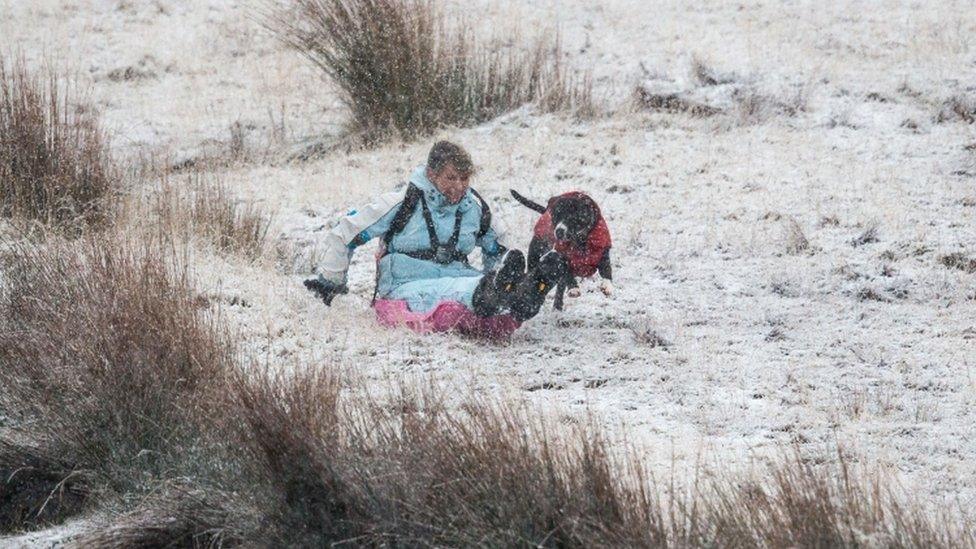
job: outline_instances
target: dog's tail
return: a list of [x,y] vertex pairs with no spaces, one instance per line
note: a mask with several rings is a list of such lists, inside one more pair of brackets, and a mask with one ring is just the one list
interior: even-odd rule
[[510,192],[515,199],[522,204],[527,207],[540,213],[545,212],[546,208],[540,204],[529,199],[523,196],[514,190],[510,189]]

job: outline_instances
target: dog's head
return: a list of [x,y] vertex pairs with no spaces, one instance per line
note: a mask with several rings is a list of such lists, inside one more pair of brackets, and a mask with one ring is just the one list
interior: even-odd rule
[[584,246],[598,219],[598,213],[592,199],[582,194],[556,197],[549,207],[551,212],[553,229],[556,239],[562,241],[570,241],[579,247]]

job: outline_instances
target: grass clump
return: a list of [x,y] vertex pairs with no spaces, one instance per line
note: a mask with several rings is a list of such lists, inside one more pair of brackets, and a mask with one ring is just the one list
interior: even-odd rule
[[30,71],[23,60],[10,62],[0,58],[0,216],[42,223],[66,232],[77,232],[83,228],[104,226],[109,220],[117,182],[109,157],[107,140],[100,126],[97,113],[79,100],[68,79],[53,70],[40,74]]
[[239,256],[249,260],[254,260],[262,256],[267,248],[268,235],[273,217],[256,204],[239,200],[234,197],[224,182],[215,176],[195,172],[178,182],[164,178],[155,197],[155,211],[166,236],[195,237],[206,243],[219,253]]
[[382,404],[368,404],[361,394],[343,398],[336,377],[320,371],[286,376],[238,378],[235,382],[242,404],[247,436],[240,446],[255,469],[253,474],[274,498],[268,508],[274,526],[264,534],[271,545],[319,545],[351,540],[363,545],[432,546],[535,546],[650,545],[659,534],[642,514],[649,508],[644,493],[614,466],[602,437],[582,430],[568,440],[549,440],[542,422],[513,405],[469,402],[462,411],[449,411],[434,393],[419,394],[406,391]]
[[446,407],[437,393],[405,390],[384,401],[343,390],[338,378],[323,371],[306,371],[298,374],[238,377],[233,381],[241,401],[244,438],[238,444],[249,466],[251,483],[265,493],[262,506],[270,519],[258,539],[269,545],[322,545],[345,542],[360,545],[422,546],[625,547],[855,547],[867,545],[964,547],[973,544],[972,532],[942,515],[931,516],[895,488],[890,479],[880,474],[855,473],[849,459],[839,453],[836,465],[816,465],[799,454],[787,455],[745,477],[705,471],[692,486],[657,483],[633,451],[616,452],[595,426],[587,423],[560,430],[519,406],[506,402],[467,401],[459,410]]
[[[199,306],[185,270],[181,270],[157,247],[132,245],[123,239],[103,243],[85,238],[75,242],[18,243],[4,253],[0,280],[0,410],[10,418],[12,427],[0,433],[0,467],[6,497],[16,497],[22,511],[4,525],[6,529],[28,527],[37,519],[56,520],[50,513],[52,500],[69,514],[85,507],[84,499],[110,500],[124,494],[148,493],[156,489],[159,479],[194,474],[224,457],[205,435],[213,421],[209,406],[219,400],[221,380],[234,360],[228,339]],[[79,495],[62,505],[64,492]],[[33,474],[33,483],[19,473]],[[8,479],[25,479],[19,484],[11,484]]]
[[968,257],[967,255],[961,252],[955,252],[942,256],[939,261],[942,265],[948,268],[962,271],[971,274],[976,273],[976,259]]
[[394,133],[407,138],[429,134],[446,125],[468,126],[477,124],[531,102],[546,112],[565,110],[592,111],[591,83],[587,77],[577,76],[562,64],[559,38],[541,39],[525,52],[517,47],[506,52],[477,41],[462,21],[451,20],[429,0],[292,0],[290,10],[277,10],[266,18],[266,26],[283,42],[301,53],[334,82],[352,116],[352,131],[369,143]]
[[745,477],[702,472],[691,485],[659,484],[646,470],[641,453],[615,447],[592,421],[560,427],[513,402],[469,399],[454,407],[436,390],[397,384],[383,396],[352,386],[337,371],[321,368],[252,367],[240,360],[226,332],[200,304],[187,273],[157,246],[120,239],[98,241],[85,237],[68,243],[27,241],[0,252],[0,407],[9,426],[0,430],[0,527],[8,531],[52,523],[86,510],[97,512],[74,541],[83,546],[199,546],[203,545],[312,546],[347,544],[375,546],[674,547],[912,547],[973,547],[972,527],[959,519],[929,514],[882,475],[855,474],[842,452],[834,465],[819,466],[800,455],[785,456]]
[[[180,389],[170,391],[189,425],[216,424],[211,430],[181,427],[161,416],[146,440],[167,432],[169,448],[148,444],[147,449],[165,457],[166,471],[131,454],[132,429],[108,429],[96,435],[129,459],[105,461],[90,470],[91,486],[104,481],[109,470],[117,480],[134,477],[117,471],[142,472],[150,494],[129,499],[129,507],[90,527],[76,540],[85,546],[194,545],[321,546],[339,544],[372,546],[675,547],[862,547],[967,547],[976,542],[968,525],[942,515],[930,515],[896,489],[888,477],[854,473],[849,459],[839,452],[836,465],[817,465],[799,454],[785,456],[745,477],[702,472],[691,485],[656,483],[634,451],[615,452],[593,423],[557,428],[517,404],[470,399],[459,408],[448,407],[436,391],[400,387],[382,399],[349,388],[334,371],[312,368],[295,372],[237,367],[226,369],[224,390],[234,398],[218,398],[210,409],[192,403]],[[119,392],[99,394],[103,410],[115,409],[130,399]],[[131,494],[148,492],[127,481]],[[44,413],[64,426],[65,422],[45,407]],[[59,429],[46,433],[64,441]],[[221,465],[193,466],[211,460]],[[66,450],[82,444],[75,438]]]

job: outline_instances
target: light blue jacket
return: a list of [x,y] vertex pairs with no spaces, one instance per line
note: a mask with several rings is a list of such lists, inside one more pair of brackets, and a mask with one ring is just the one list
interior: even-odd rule
[[[473,292],[484,272],[461,260],[445,264],[414,258],[405,253],[431,249],[428,228],[424,218],[422,205],[418,202],[406,225],[390,242],[385,254],[379,262],[377,295],[381,298],[406,300],[412,311],[424,312],[433,308],[441,301],[457,301],[471,308]],[[482,203],[469,188],[458,204],[450,204],[445,197],[427,178],[425,166],[419,166],[411,175],[410,182],[421,190],[429,208],[437,237],[441,243],[446,243],[454,232],[457,210],[461,210],[461,222],[457,250],[468,256],[477,245],[482,248],[485,269],[491,269],[503,250],[494,229],[489,228],[483,236],[478,238],[482,215]],[[350,257],[356,247],[374,238],[382,238],[390,227],[402,200],[402,195],[399,201],[377,220],[360,232],[354,240],[347,243]]]

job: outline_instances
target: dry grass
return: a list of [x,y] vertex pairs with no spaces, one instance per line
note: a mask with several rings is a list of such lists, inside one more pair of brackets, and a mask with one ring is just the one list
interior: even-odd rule
[[245,540],[243,534],[245,530],[255,531],[256,526],[248,521],[234,505],[238,499],[236,495],[215,489],[203,490],[195,487],[169,482],[161,485],[153,494],[132,503],[133,509],[117,515],[87,530],[71,541],[74,547],[96,548],[100,549],[142,547],[215,547],[244,545]]
[[446,125],[464,126],[477,124],[531,102],[546,112],[569,110],[581,113],[592,111],[591,84],[588,77],[575,75],[562,64],[559,38],[538,40],[527,52],[515,46],[507,51],[477,42],[464,21],[452,21],[429,0],[292,0],[291,9],[274,11],[264,20],[267,27],[283,42],[298,51],[324,72],[337,85],[352,116],[352,131],[368,143],[395,133],[407,138],[431,133]]
[[241,443],[258,485],[264,485],[277,503],[263,506],[273,520],[259,538],[271,545],[321,545],[338,542],[360,545],[581,547],[612,546],[852,547],[870,545],[893,547],[937,546],[962,547],[974,544],[972,533],[943,516],[928,516],[882,474],[855,473],[847,458],[839,454],[837,466],[817,466],[795,453],[747,478],[703,473],[699,482],[686,489],[654,482],[642,467],[639,453],[614,452],[592,424],[569,431],[557,429],[523,408],[505,403],[468,402],[460,411],[447,409],[434,392],[403,393],[382,405],[360,394],[341,395],[339,380],[327,373],[312,371],[292,376],[238,377],[234,383],[244,405],[244,437]]
[[791,216],[786,219],[785,230],[785,242],[786,252],[791,255],[797,255],[810,251],[810,243],[798,221]]
[[976,259],[968,257],[967,255],[961,252],[955,252],[941,257],[939,260],[941,264],[948,268],[962,271],[971,274],[976,273]]
[[186,272],[156,248],[119,239],[102,242],[19,243],[4,254],[0,298],[0,407],[15,426],[0,436],[0,471],[22,483],[4,482],[4,497],[16,505],[0,514],[6,530],[54,521],[93,507],[110,518],[96,521],[76,542],[85,546],[198,545],[319,546],[333,544],[416,546],[735,546],[927,546],[966,547],[976,542],[960,520],[927,514],[881,474],[856,474],[843,454],[834,466],[818,466],[795,454],[743,478],[705,472],[689,487],[655,481],[643,466],[641,453],[615,447],[591,421],[569,427],[554,425],[520,404],[474,399],[456,407],[447,405],[437,390],[398,385],[383,397],[349,386],[335,371],[319,368],[244,367],[232,351],[233,343],[198,303]]
[[100,128],[98,114],[82,103],[67,79],[51,69],[41,75],[31,72],[22,61],[7,62],[0,57],[0,216],[38,222],[67,231],[76,232],[85,226],[103,226],[111,219],[110,211],[116,192],[116,176],[111,165],[105,136]]
[[[4,253],[0,289],[0,408],[17,426],[3,436],[7,449],[25,449],[1,453],[0,469],[8,473],[26,466],[43,477],[39,486],[26,483],[20,493],[42,497],[23,504],[34,516],[54,490],[45,491],[56,478],[60,486],[83,483],[86,492],[113,493],[149,491],[155,479],[190,471],[200,463],[220,455],[201,443],[201,423],[209,423],[208,408],[233,358],[228,339],[198,305],[185,273],[157,248],[130,244],[119,238],[99,242],[86,238],[74,243],[18,243]],[[25,447],[23,440],[33,441],[36,447]]]
[[226,184],[215,175],[202,173],[195,173],[175,181],[164,175],[158,192],[153,197],[155,203],[154,208],[163,236],[195,237],[209,244],[217,253],[237,255],[249,260],[255,260],[263,255],[267,247],[268,237],[272,216],[254,203],[241,201],[233,197]]
[[922,507],[913,503],[909,494],[900,490],[889,476],[853,468],[849,459],[839,453],[836,465],[818,466],[800,456],[798,452],[761,471],[761,475],[751,479],[724,480],[717,483],[699,501],[706,528],[703,535],[696,533],[688,540],[695,546],[834,547],[882,546],[887,547],[971,547],[976,542],[971,529],[965,530],[944,515],[929,515],[922,511]]
[[733,73],[722,72],[707,64],[697,56],[692,58],[689,68],[691,86],[683,85],[642,68],[647,80],[637,85],[633,93],[633,107],[638,110],[686,115],[699,118],[705,118],[723,115],[736,125],[744,126],[764,123],[777,116],[793,117],[808,110],[810,86],[800,87],[788,93],[769,94],[760,90],[756,83]]
[[447,410],[432,393],[418,395],[405,392],[382,407],[358,396],[342,400],[336,378],[320,371],[289,378],[239,377],[236,384],[243,403],[248,461],[260,466],[256,474],[277,498],[274,527],[264,534],[271,545],[320,545],[343,540],[362,545],[508,546],[517,545],[576,546],[598,544],[646,545],[654,534],[640,514],[646,507],[642,492],[629,489],[629,481],[613,467],[604,442],[592,432],[580,432],[569,441],[550,441],[540,420],[514,407],[471,402],[460,413]]
[[83,509],[90,490],[90,478],[82,471],[73,471],[70,465],[61,461],[58,456],[50,454],[30,441],[17,439],[13,433],[0,430],[0,509],[0,532],[7,532],[26,527],[32,528],[58,522],[61,518],[78,513]]
[[858,247],[879,242],[879,226],[875,223],[871,223],[857,236],[851,240],[851,245],[854,247]]
[[685,113],[695,117],[708,117],[723,113],[721,109],[687,98],[676,92],[659,93],[639,86],[635,89],[634,100],[637,108],[656,112],[679,113]]
[[963,122],[969,124],[976,123],[976,96],[966,95],[955,95],[943,101],[935,118],[937,123],[956,122]]

